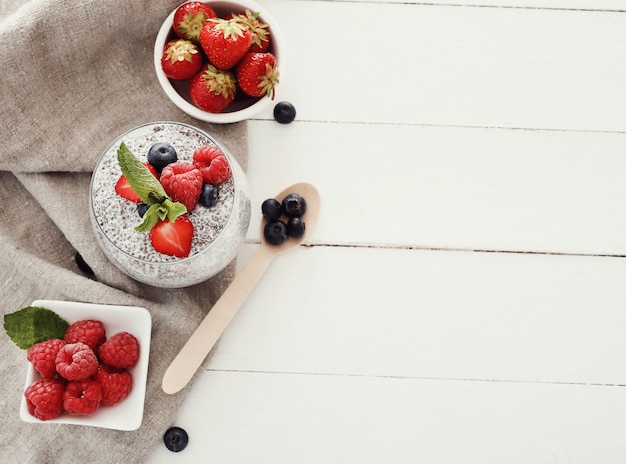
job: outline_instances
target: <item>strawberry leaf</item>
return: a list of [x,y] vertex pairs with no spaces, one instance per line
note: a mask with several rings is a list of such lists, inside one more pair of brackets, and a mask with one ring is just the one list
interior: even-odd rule
[[4,315],[4,329],[11,340],[20,348],[26,350],[36,343],[47,340],[54,339],[63,339],[65,333],[69,327],[69,323],[63,319],[56,313],[48,309],[41,307],[29,306],[13,313]]

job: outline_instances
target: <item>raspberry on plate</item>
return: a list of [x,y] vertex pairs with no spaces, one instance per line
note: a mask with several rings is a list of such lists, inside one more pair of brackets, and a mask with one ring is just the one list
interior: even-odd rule
[[71,324],[65,334],[64,339],[66,343],[75,343],[80,342],[85,344],[93,350],[106,339],[106,335],[104,326],[102,322],[97,320],[82,320]]
[[63,409],[68,413],[74,415],[89,415],[94,413],[99,406],[102,398],[101,386],[98,382],[91,380],[84,380],[80,381],[73,381],[68,383],[63,394]]
[[229,164],[224,154],[217,146],[211,145],[207,145],[199,148],[194,151],[193,158],[194,165],[201,171],[204,181],[214,185],[219,185],[228,180],[232,174]]
[[67,344],[60,349],[55,360],[57,372],[64,378],[68,380],[84,380],[88,378],[96,372],[99,364],[96,356],[93,350],[83,343],[79,343]]
[[137,338],[133,335],[127,332],[119,332],[112,336],[100,346],[98,352],[103,363],[108,366],[120,369],[124,369],[129,368],[135,365],[139,356],[139,344]]
[[32,415],[43,421],[54,419],[60,415],[63,411],[63,396],[65,387],[62,380],[50,378],[44,378],[33,383],[25,390],[24,394],[29,412]]
[[53,339],[37,343],[30,347],[27,352],[27,358],[32,364],[35,370],[44,377],[49,378],[53,377],[57,374],[56,367],[56,357],[59,351],[67,343],[63,340],[59,339]]
[[125,371],[118,371],[101,364],[93,379],[100,384],[102,392],[102,396],[101,405],[113,406],[126,398],[130,392],[132,387],[132,378],[129,372]]

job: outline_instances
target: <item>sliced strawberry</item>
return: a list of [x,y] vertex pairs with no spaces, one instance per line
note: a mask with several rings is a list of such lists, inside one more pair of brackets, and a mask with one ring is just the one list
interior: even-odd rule
[[[130,201],[137,203],[141,203],[142,201],[138,194],[132,189],[124,175],[121,175],[117,182],[115,186],[115,192],[120,196]],[[143,163],[157,179],[158,179],[158,175],[156,171],[153,166],[148,163]]]
[[150,230],[149,236],[152,246],[157,252],[176,257],[183,258],[189,256],[194,232],[194,228],[192,222],[185,214],[176,218],[175,222],[171,222],[167,219],[158,221],[156,225]]

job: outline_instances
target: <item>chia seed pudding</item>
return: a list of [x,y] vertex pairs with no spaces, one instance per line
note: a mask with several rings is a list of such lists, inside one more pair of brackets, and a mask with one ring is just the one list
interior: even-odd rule
[[[132,129],[121,136],[106,149],[93,172],[91,183],[91,221],[97,240],[106,256],[119,268],[134,279],[153,286],[173,288],[190,286],[208,279],[226,267],[235,257],[247,231],[251,214],[247,183],[243,171],[235,159],[209,135],[198,129],[182,123],[158,122],[143,125]],[[155,251],[150,242],[148,232],[138,232],[133,228],[141,221],[136,204],[115,194],[115,185],[122,173],[117,160],[117,151],[122,141],[141,162],[147,162],[148,151],[154,143],[163,142],[172,145],[177,152],[178,160],[190,162],[196,148],[207,145],[216,145],[224,154],[230,166],[232,174],[231,178],[218,186],[218,201],[210,209],[199,204],[191,211],[187,213],[194,226],[194,235],[189,256],[185,258],[169,256]]]

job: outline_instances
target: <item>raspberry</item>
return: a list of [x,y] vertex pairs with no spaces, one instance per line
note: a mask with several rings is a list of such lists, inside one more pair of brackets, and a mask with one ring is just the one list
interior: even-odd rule
[[109,406],[115,405],[127,397],[130,392],[132,385],[132,376],[126,371],[116,371],[104,365],[101,365],[93,379],[100,384],[102,392],[102,397],[101,404]]
[[40,373],[43,377],[48,378],[54,377],[57,373],[55,360],[59,351],[66,343],[65,341],[58,339],[54,339],[50,340],[44,341],[35,344],[28,349],[27,354],[27,358],[33,365],[36,371]]
[[60,415],[63,411],[63,404],[64,382],[58,379],[48,378],[44,378],[33,383],[25,390],[24,394],[30,414],[43,421],[54,419]]
[[195,207],[197,203],[202,189],[203,181],[203,177],[201,171],[192,164],[183,162],[178,162],[166,165],[163,169],[160,177],[160,181],[167,194],[171,196],[173,201],[182,203],[187,209],[187,211],[192,211]]
[[95,350],[99,344],[105,341],[106,335],[104,326],[102,322],[95,320],[82,320],[71,324],[65,334],[64,339],[66,343],[75,343],[80,342],[85,344],[93,350]]
[[91,380],[84,380],[80,381],[72,381],[68,383],[63,394],[63,409],[68,413],[74,415],[89,415],[95,412],[99,406],[102,398],[101,386],[98,382]]
[[231,176],[231,171],[230,166],[224,154],[217,146],[211,145],[207,145],[196,149],[193,155],[194,164],[202,173],[203,178],[205,182],[215,185],[221,184],[228,180]]
[[59,350],[55,361],[57,372],[65,379],[74,381],[85,380],[95,373],[98,367],[98,360],[93,350],[83,343],[78,342],[71,344],[67,344]]
[[122,369],[129,368],[137,363],[139,351],[139,343],[135,336],[127,332],[119,332],[112,336],[99,347],[98,353],[103,363],[111,367]]

